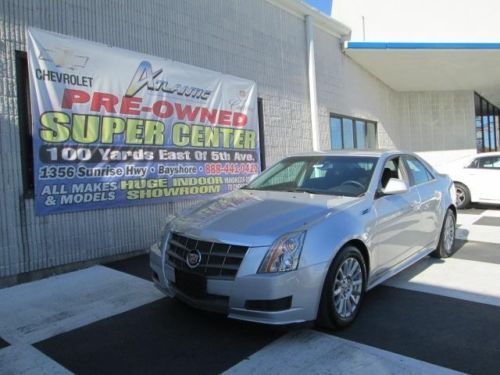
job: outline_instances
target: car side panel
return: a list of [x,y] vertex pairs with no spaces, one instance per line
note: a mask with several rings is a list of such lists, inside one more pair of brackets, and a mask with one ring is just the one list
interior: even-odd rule
[[459,182],[467,186],[471,195],[471,202],[478,203],[476,202],[491,203],[500,203],[500,170],[488,170],[476,168],[463,168],[462,170],[454,171],[449,173],[452,178],[455,182]]
[[419,228],[419,232],[421,233],[422,237],[421,243],[422,247],[427,247],[434,242],[436,237],[440,233],[442,217],[442,210],[441,208],[443,199],[447,191],[443,192],[443,185],[440,180],[434,180],[427,183],[423,184],[417,186],[421,199],[421,203],[419,209],[421,213],[421,222]]
[[478,192],[478,199],[485,202],[492,201],[500,201],[500,169],[488,169],[484,168],[482,169],[473,169],[470,173],[474,173],[477,180],[477,184],[480,189]]
[[376,216],[376,220],[373,225],[371,232],[371,240],[374,256],[374,276],[392,267],[405,257],[408,252],[418,250],[420,238],[419,228],[420,224],[420,197],[416,188],[410,188],[406,193],[393,195],[383,196],[375,200],[373,206]]
[[[342,211],[332,211],[331,215],[322,222],[309,229],[306,237],[299,265],[299,267],[308,267],[317,264],[325,264],[324,271],[320,278],[316,280],[319,282],[315,291],[311,290],[311,301],[317,310],[320,302],[323,284],[330,265],[341,248],[347,243],[352,240],[358,240],[364,243],[368,250],[370,259],[369,264],[372,265],[373,254],[370,250],[371,245],[368,234],[371,229],[370,227],[375,221],[375,214],[371,207],[371,201],[367,200],[363,200],[362,202]],[[372,270],[366,270],[370,273]]]

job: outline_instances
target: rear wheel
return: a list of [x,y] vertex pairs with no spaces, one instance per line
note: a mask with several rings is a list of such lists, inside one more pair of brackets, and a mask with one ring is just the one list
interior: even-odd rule
[[471,197],[469,189],[463,184],[455,181],[456,199],[457,208],[461,209],[465,209],[466,208],[470,205],[471,201]]
[[366,283],[366,266],[361,252],[355,246],[347,246],[339,252],[331,265],[326,277],[323,288],[317,322],[320,326],[331,329],[336,329],[344,327],[353,322],[360,308],[364,295]]
[[453,254],[455,240],[456,218],[454,213],[452,209],[448,209],[443,224],[439,242],[437,249],[431,253],[432,256],[438,258],[447,258]]

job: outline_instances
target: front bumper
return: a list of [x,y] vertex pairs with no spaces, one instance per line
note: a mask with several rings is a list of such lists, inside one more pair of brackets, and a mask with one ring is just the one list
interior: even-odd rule
[[175,287],[175,270],[171,265],[162,261],[162,253],[156,244],[151,247],[150,256],[150,263],[153,273],[153,279],[157,287],[169,296],[177,298],[194,307],[225,314],[230,318],[268,324],[287,324],[304,322],[316,319],[317,312],[324,278],[328,268],[328,263],[322,263],[288,272],[267,274],[256,274],[257,269],[267,250],[267,247],[250,248],[244,258],[234,280],[224,280],[211,278],[207,278],[207,297],[202,299],[197,299],[187,295]]

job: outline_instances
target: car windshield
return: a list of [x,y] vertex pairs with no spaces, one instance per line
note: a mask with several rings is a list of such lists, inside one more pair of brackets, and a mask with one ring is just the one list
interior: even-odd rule
[[243,189],[297,192],[307,192],[317,194],[353,196],[359,196],[365,193],[368,188],[374,168],[378,159],[377,157],[357,156],[304,156],[287,158],[265,171]]

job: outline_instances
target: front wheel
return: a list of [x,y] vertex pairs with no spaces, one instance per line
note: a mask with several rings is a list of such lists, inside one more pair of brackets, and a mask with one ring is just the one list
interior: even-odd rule
[[329,269],[324,283],[317,322],[320,326],[331,329],[336,329],[344,327],[353,322],[360,308],[364,295],[366,283],[366,267],[364,259],[360,251],[355,246],[348,246],[339,251]]
[[452,209],[448,209],[444,219],[439,241],[437,249],[432,252],[431,256],[438,258],[446,258],[452,255],[455,241],[456,220],[455,215]]

